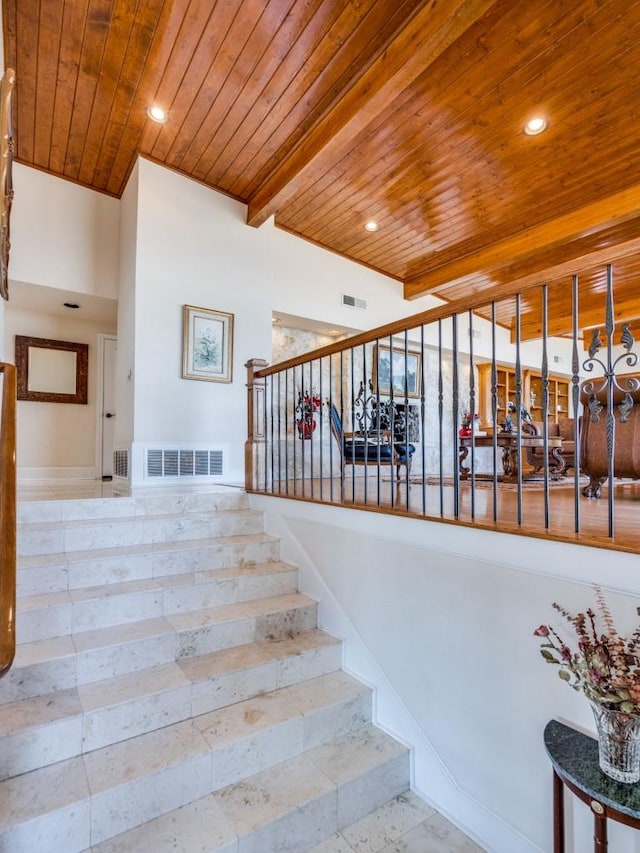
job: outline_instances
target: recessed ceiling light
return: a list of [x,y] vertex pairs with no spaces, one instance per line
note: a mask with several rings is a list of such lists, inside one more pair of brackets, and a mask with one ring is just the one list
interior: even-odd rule
[[370,220],[364,226],[366,230],[370,232],[374,232],[378,230],[379,226],[377,222]]
[[64,301],[63,306],[68,308],[71,309],[79,309],[80,307],[81,306],[77,303],[65,302]]
[[165,110],[160,107],[156,105],[150,106],[147,111],[147,115],[156,123],[166,123],[168,116]]
[[540,134],[547,128],[548,124],[547,120],[542,117],[534,117],[525,124],[524,129],[524,134],[531,136]]

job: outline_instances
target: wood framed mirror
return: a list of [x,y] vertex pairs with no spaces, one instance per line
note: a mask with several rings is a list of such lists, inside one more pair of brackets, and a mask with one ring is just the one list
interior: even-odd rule
[[16,335],[15,340],[15,357],[18,381],[17,399],[29,401],[86,404],[88,400],[88,344],[76,343]]

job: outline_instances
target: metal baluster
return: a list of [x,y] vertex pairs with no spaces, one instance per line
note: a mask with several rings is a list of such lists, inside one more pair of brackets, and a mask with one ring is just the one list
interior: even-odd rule
[[[352,443],[351,454],[353,460],[355,450],[353,433],[355,432],[355,420],[354,416],[355,404],[355,394],[354,383],[355,375],[354,352],[354,348],[350,347],[350,377],[351,399],[351,431],[352,435],[351,439]],[[352,478],[352,503],[355,503],[355,496],[356,488],[355,481],[356,480],[355,471],[356,465],[351,465]]]
[[454,453],[453,457],[454,479],[454,518],[458,520],[460,512],[460,476],[459,465],[460,447],[458,431],[459,413],[459,375],[457,314],[452,315],[452,346],[453,350],[452,381],[452,423],[453,445]]
[[[439,430],[439,486],[440,516],[444,517],[444,463],[443,459],[444,447],[443,432],[444,410],[443,374],[442,369],[442,320],[438,318],[438,408]],[[458,467],[458,460],[454,458],[454,472]]]
[[[367,409],[368,399],[367,389],[366,358],[366,346],[364,343],[361,348],[362,352],[362,373],[361,386],[363,390],[362,397],[363,411],[363,415],[361,423],[361,428],[364,432],[364,445],[365,463],[368,461],[369,445],[369,426]],[[364,467],[364,504],[368,505],[368,463]]]
[[421,386],[420,405],[421,416],[420,418],[421,452],[422,510],[423,515],[426,515],[426,470],[425,447],[425,422],[426,418],[425,395],[425,360],[424,337],[424,325],[422,324],[420,328],[421,369],[420,382]]
[[491,406],[493,430],[492,441],[492,452],[493,456],[492,463],[493,485],[493,521],[497,523],[498,513],[498,432],[499,426],[498,422],[497,375],[496,348],[496,303],[492,300],[491,307],[491,342],[492,348],[491,371]]
[[[297,496],[297,445],[298,441],[297,420],[297,406],[294,395],[293,404],[293,491],[294,497]],[[294,365],[292,372],[293,394],[297,394],[296,375],[296,368]]]
[[[329,483],[330,501],[333,502],[334,498],[334,486],[333,463],[333,446],[331,424],[331,419],[329,422]],[[329,418],[332,419],[332,406],[335,405],[333,397],[333,354],[329,354],[329,389],[328,404]]]
[[289,432],[288,425],[289,395],[288,391],[289,383],[288,384],[289,371],[285,370],[285,387],[284,391],[285,403],[285,493],[289,495]]
[[614,333],[613,294],[613,274],[612,265],[608,264],[606,268],[606,309],[605,328],[607,339],[607,369],[605,375],[607,383],[606,387],[607,393],[606,433],[608,468],[608,534],[611,539],[614,535],[615,520],[614,515],[614,460],[615,438],[614,393],[615,376],[613,354]]
[[270,381],[270,377],[266,377],[265,380],[264,399],[263,412],[263,424],[264,446],[263,450],[264,456],[264,484],[263,491],[267,493],[268,473],[268,430],[267,432],[268,423],[267,406],[268,392],[267,385]]
[[468,313],[469,329],[469,412],[471,419],[471,520],[475,521],[475,490],[476,486],[475,443],[475,413],[476,409],[475,390],[474,361],[473,338],[473,313],[470,309]]
[[[546,530],[549,528],[549,511],[550,497],[549,474],[549,434],[548,415],[545,411],[543,423],[543,459],[544,463],[543,472],[544,525]],[[547,405],[549,396],[548,391],[548,354],[547,350],[548,338],[548,284],[545,283],[542,287],[541,297],[542,299],[542,327],[543,349],[543,375],[547,371]]]
[[279,371],[277,375],[277,419],[278,441],[278,494],[282,494],[282,468],[281,461],[282,443],[281,420],[281,371]]
[[522,526],[523,510],[523,505],[521,459],[522,450],[521,441],[522,381],[522,376],[520,352],[521,334],[521,297],[519,293],[515,295],[516,321],[516,357],[515,370],[516,392],[516,451],[515,461],[517,473],[517,513],[518,525]]
[[275,458],[275,441],[274,437],[275,429],[274,400],[274,378],[272,374],[270,385],[270,407],[271,443],[270,458],[271,456],[271,486],[270,490],[273,495],[274,492],[274,480]]
[[575,532],[580,532],[580,494],[579,489],[580,467],[580,418],[579,414],[580,398],[580,379],[579,372],[580,366],[578,348],[578,332],[579,316],[578,312],[579,294],[579,278],[575,274],[572,279],[572,403],[574,424],[573,428],[574,446],[574,526]]
[[309,453],[310,475],[310,496],[312,500],[314,496],[314,443],[313,436],[315,429],[314,397],[313,384],[313,362],[309,361],[309,392],[310,420],[311,432],[309,440]]
[[[395,441],[395,411],[394,388],[393,353],[393,339],[391,335],[389,338],[389,349],[390,353],[389,362],[390,366],[389,395],[390,399],[389,404],[390,434],[392,461],[393,456]],[[391,507],[394,508],[395,498],[395,480],[396,476],[395,465],[392,463],[390,467],[391,473]]]
[[341,503],[344,503],[345,498],[344,477],[345,468],[344,427],[344,350],[340,350],[340,420],[343,430],[343,434],[341,438],[343,445],[340,449],[341,457]]
[[380,506],[381,500],[381,470],[380,461],[382,421],[381,416],[380,388],[379,375],[379,351],[380,341],[376,338],[374,350],[375,355],[374,358],[377,362],[375,365],[376,377],[376,425],[378,446],[377,455],[378,462],[377,467],[377,505]]
[[320,479],[320,501],[323,501],[323,477],[324,473],[323,468],[323,389],[323,369],[322,356],[319,360],[319,398],[320,402],[319,411],[319,457]]
[[[409,463],[410,457],[408,452],[409,436],[409,409],[408,386],[408,332],[405,328],[404,335],[404,433],[404,453],[406,462],[405,467],[406,494],[405,503],[405,507],[408,513],[409,507],[409,491],[410,487],[409,468]],[[398,481],[398,487],[400,484],[400,473],[401,467],[399,466],[397,477]],[[419,380],[416,374],[416,382]]]

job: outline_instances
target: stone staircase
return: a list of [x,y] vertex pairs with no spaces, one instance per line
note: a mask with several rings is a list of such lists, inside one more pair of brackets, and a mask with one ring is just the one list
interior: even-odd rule
[[297,592],[297,569],[280,561],[278,540],[264,533],[262,515],[249,509],[243,492],[229,489],[195,494],[160,494],[106,499],[30,502],[19,505],[18,646],[14,667],[0,685],[0,850],[15,853],[119,853],[125,851],[204,853],[281,853],[308,850],[409,788],[409,751],[371,724],[371,691],[341,671],[341,644],[317,628],[317,602]]

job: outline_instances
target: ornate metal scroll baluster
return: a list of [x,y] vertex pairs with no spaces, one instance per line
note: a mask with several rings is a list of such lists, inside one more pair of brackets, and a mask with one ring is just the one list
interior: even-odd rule
[[[623,395],[617,407],[619,414],[619,424],[625,424],[634,405],[634,401],[631,393],[640,389],[640,380],[634,377],[618,378],[616,374],[617,366],[623,363],[628,367],[636,367],[638,360],[637,353],[632,351],[635,341],[628,325],[623,323],[619,342],[625,351],[614,359],[613,352],[615,328],[614,317],[613,284],[613,271],[611,265],[607,265],[606,272],[607,277],[604,330],[606,339],[606,360],[598,355],[603,346],[599,328],[593,330],[588,359],[583,364],[584,371],[591,373],[598,365],[603,371],[600,384],[595,378],[583,383],[583,392],[587,399],[587,406],[591,423],[598,423],[603,408],[602,397],[606,395],[607,408],[605,428],[608,464],[608,533],[611,538],[614,534],[614,507],[613,494],[615,435],[615,421],[614,401],[616,389]],[[598,478],[591,475],[591,482],[581,490],[584,495],[590,497],[599,497],[603,478]]]
[[542,361],[542,385],[543,407],[543,484],[545,529],[549,529],[549,503],[550,499],[549,488],[549,421],[548,414],[549,392],[548,361],[548,285],[544,284],[541,291],[542,311],[542,338],[543,342]]

